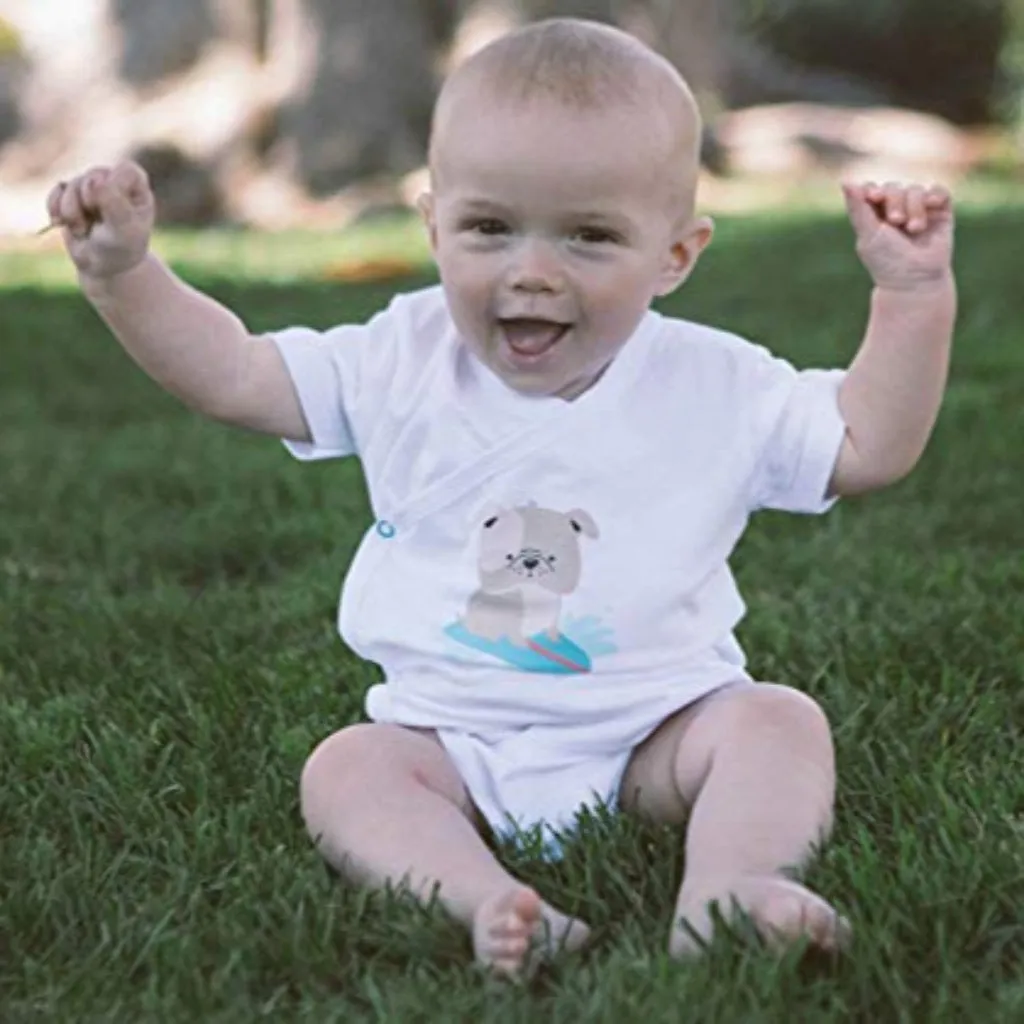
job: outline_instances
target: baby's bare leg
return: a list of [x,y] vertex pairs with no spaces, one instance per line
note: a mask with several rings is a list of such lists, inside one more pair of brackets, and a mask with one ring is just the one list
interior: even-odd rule
[[834,757],[828,722],[818,706],[807,696],[782,686],[742,684],[717,692],[670,718],[635,751],[624,778],[620,796],[624,808],[661,822],[681,823],[689,812],[685,873],[677,903],[669,950],[680,957],[701,949],[690,928],[706,941],[713,931],[710,904],[716,901],[727,918],[734,902],[749,914],[766,940],[782,946],[803,937],[826,949],[838,948],[847,938],[849,927],[826,902],[789,876],[804,863],[830,830],[835,784]]
[[308,829],[326,860],[351,881],[376,887],[404,882],[420,900],[428,900],[436,887],[439,900],[448,911],[472,929],[476,958],[504,974],[520,974],[532,949],[578,948],[590,934],[586,926],[543,903],[536,892],[508,874],[484,843],[474,823],[475,808],[457,770],[433,732],[394,725],[364,723],[344,729],[323,740],[307,761],[301,780],[301,810]]

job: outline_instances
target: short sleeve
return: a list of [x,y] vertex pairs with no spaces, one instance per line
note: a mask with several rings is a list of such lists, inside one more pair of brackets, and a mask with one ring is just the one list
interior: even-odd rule
[[812,369],[799,371],[786,361],[762,350],[764,356],[756,378],[754,401],[755,444],[758,449],[752,498],[752,509],[770,509],[809,514],[823,513],[835,504],[836,498],[826,496],[846,430],[838,402],[838,391],[847,371]]
[[287,367],[312,439],[309,443],[284,439],[285,446],[297,459],[308,461],[360,454],[366,440],[359,409],[372,403],[372,395],[385,386],[395,355],[400,328],[393,304],[363,325],[344,325],[323,332],[304,327],[291,327],[275,332],[272,337]]

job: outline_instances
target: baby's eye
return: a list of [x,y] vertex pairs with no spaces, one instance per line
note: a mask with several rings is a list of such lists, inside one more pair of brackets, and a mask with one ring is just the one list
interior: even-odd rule
[[469,230],[485,236],[495,236],[504,234],[509,230],[507,224],[499,219],[495,218],[480,218],[468,221],[463,226],[465,230]]
[[605,244],[614,243],[619,240],[617,235],[609,230],[595,227],[585,227],[577,230],[574,238],[586,244]]

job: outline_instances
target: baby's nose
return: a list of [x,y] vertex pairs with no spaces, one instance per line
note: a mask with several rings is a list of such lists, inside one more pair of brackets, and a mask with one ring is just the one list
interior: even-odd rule
[[509,282],[513,289],[525,292],[559,291],[562,286],[562,270],[556,254],[551,251],[551,247],[544,242],[531,240],[524,243],[518,251],[510,269]]
[[529,571],[537,567],[539,563],[539,559],[535,558],[527,558],[523,560],[523,564]]

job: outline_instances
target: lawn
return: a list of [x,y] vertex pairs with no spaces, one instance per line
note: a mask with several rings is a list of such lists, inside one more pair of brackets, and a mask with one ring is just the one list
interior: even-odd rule
[[[357,463],[296,464],[277,442],[202,422],[159,391],[125,357],[72,287],[65,265],[52,255],[0,254],[0,1021],[66,1022],[436,1021],[979,1022],[1024,1021],[1024,465],[1021,249],[1024,209],[964,209],[958,231],[961,313],[951,387],[933,442],[914,475],[885,493],[841,504],[825,518],[761,514],[740,545],[733,563],[751,610],[740,631],[756,674],[807,689],[833,720],[841,775],[835,838],[808,878],[853,919],[858,939],[843,960],[774,960],[750,945],[722,938],[700,964],[679,966],[662,953],[682,861],[680,835],[607,816],[584,820],[564,864],[547,866],[505,850],[517,870],[553,902],[597,925],[597,942],[585,956],[560,962],[525,989],[487,984],[470,965],[468,938],[437,910],[419,910],[401,897],[352,891],[329,876],[304,835],[296,806],[302,760],[322,735],[360,716],[362,694],[376,675],[344,649],[332,625],[340,577],[370,517]],[[746,333],[804,366],[846,363],[865,324],[868,283],[838,216],[727,219],[694,280],[663,308]],[[189,279],[236,307],[252,329],[363,318],[419,279],[355,287],[327,279],[323,270],[341,252],[321,237],[167,236],[159,243]]]

